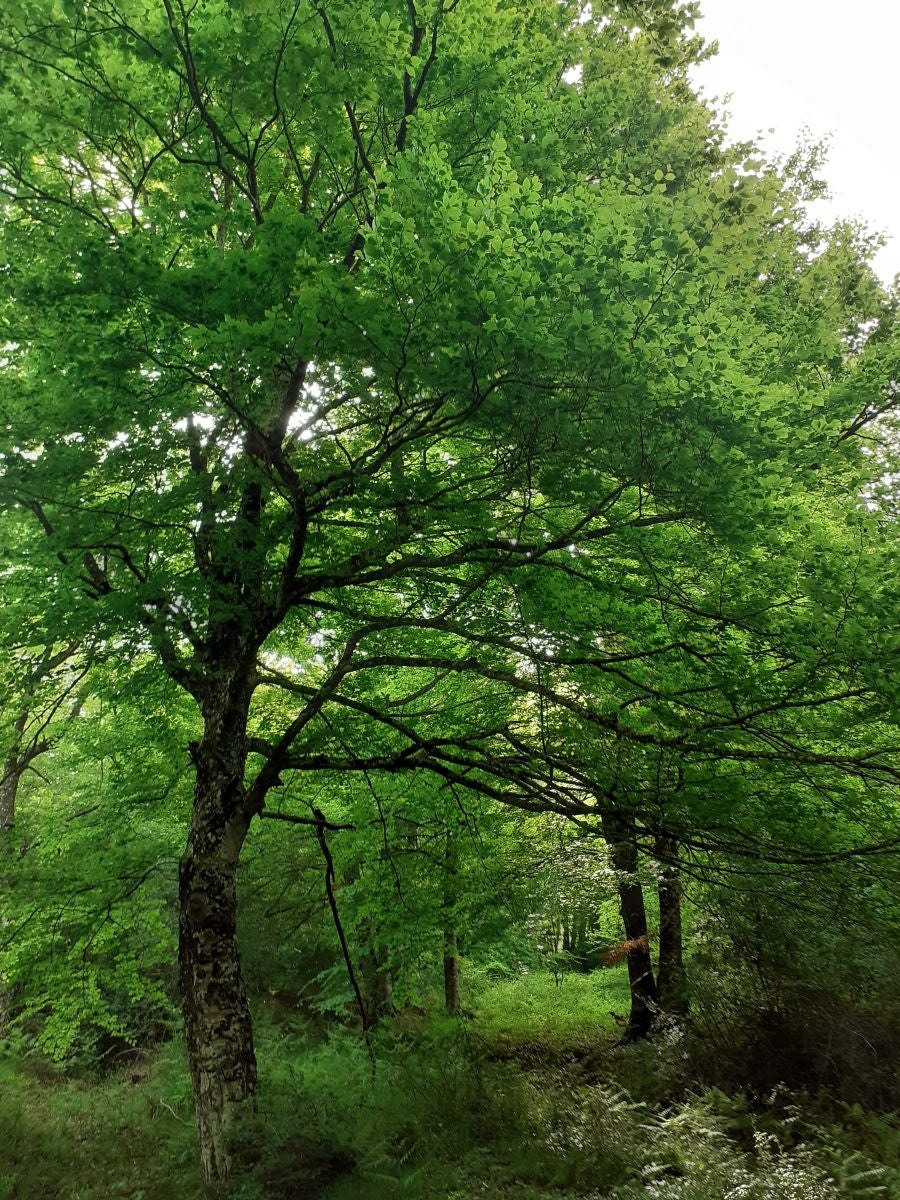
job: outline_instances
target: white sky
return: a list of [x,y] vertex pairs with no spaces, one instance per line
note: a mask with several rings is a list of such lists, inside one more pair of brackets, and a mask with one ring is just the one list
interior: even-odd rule
[[829,160],[825,172],[833,197],[814,210],[821,219],[845,217],[862,218],[868,226],[889,236],[875,264],[885,282],[900,271],[900,0],[723,0],[700,0],[704,17],[696,30],[708,40],[719,40],[719,55],[696,70],[695,79],[708,97],[731,95],[729,126],[736,141],[762,134],[761,144],[770,151],[790,152],[804,126],[817,138],[830,134]]

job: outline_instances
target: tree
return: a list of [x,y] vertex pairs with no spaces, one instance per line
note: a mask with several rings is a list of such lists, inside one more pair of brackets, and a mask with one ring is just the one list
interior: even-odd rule
[[[14,855],[3,864],[0,975],[8,989],[8,1012],[18,1032],[55,1060],[118,1056],[136,1042],[154,1043],[172,1027],[177,987],[173,953],[177,923],[172,865],[177,860],[191,796],[183,746],[195,723],[179,691],[151,662],[135,663],[126,673],[119,662],[94,661],[87,675],[77,671],[57,682],[63,701],[46,704],[60,713],[48,727],[52,744],[20,781],[15,830],[9,835]],[[81,703],[69,690],[76,680]]]
[[[704,763],[769,762],[737,719],[708,734],[705,715],[682,704],[692,681],[664,694],[645,681],[641,719],[606,687],[626,665],[717,677],[716,654],[727,653],[727,682],[741,677],[754,623],[685,615],[686,644],[665,631],[690,570],[715,544],[745,554],[760,528],[783,520],[786,481],[811,480],[858,409],[852,385],[821,388],[844,371],[836,351],[846,313],[860,310],[859,287],[832,313],[824,312],[797,231],[797,202],[776,172],[722,151],[711,116],[687,91],[679,32],[691,13],[660,3],[644,37],[575,4],[267,2],[237,10],[224,3],[21,0],[3,10],[0,181],[4,202],[3,500],[17,522],[28,512],[44,542],[33,550],[45,591],[69,598],[53,635],[64,644],[77,624],[123,659],[151,652],[194,702],[202,728],[188,745],[197,783],[180,877],[180,973],[203,1170],[210,1181],[229,1174],[231,1129],[257,1087],[252,1031],[236,940],[235,870],[250,823],[288,772],[419,771],[521,806],[595,817],[604,797],[646,794],[640,746],[662,743]],[[554,608],[573,582],[575,618],[562,636]],[[634,747],[626,793],[613,745]],[[861,759],[835,749],[825,766],[858,768]],[[655,706],[679,711],[678,732],[661,727]],[[465,676],[467,697],[457,706],[444,682]],[[582,632],[607,610],[601,647]],[[846,472],[859,460],[852,437],[841,448]],[[733,643],[703,658],[708,637]]]

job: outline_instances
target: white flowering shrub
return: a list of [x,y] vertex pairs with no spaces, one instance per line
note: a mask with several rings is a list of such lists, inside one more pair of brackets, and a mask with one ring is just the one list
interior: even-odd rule
[[[785,1104],[779,1137],[775,1132],[753,1129],[754,1118],[741,1103],[712,1092],[683,1106],[659,1112],[631,1100],[627,1095],[603,1085],[572,1087],[557,1086],[534,1092],[534,1135],[541,1144],[543,1166],[556,1162],[555,1182],[578,1189],[579,1196],[625,1200],[890,1200],[885,1171],[860,1153],[847,1154],[828,1142],[825,1132],[805,1130],[808,1139],[795,1146],[787,1144],[797,1138],[798,1108]],[[745,1147],[733,1135],[739,1131],[751,1137],[752,1151]]]

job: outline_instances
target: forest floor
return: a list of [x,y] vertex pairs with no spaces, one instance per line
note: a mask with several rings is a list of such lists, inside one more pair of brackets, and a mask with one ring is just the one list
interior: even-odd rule
[[[247,1123],[240,1149],[240,1181],[228,1194],[236,1200],[596,1200],[855,1200],[900,1198],[900,1125],[895,1118],[848,1107],[843,1111],[781,1092],[760,1101],[676,1082],[681,1055],[677,1030],[646,1046],[618,1047],[621,1018],[627,1007],[627,981],[619,970],[560,979],[538,973],[482,984],[470,998],[471,1012],[464,1021],[431,1020],[410,1009],[373,1038],[374,1066],[357,1032],[337,1026],[322,1037],[320,1022],[272,997],[258,1004],[257,1021],[261,1087],[259,1113]],[[143,1054],[135,1053],[101,1077],[85,1069],[64,1071],[33,1055],[6,1053],[0,1060],[0,1200],[200,1200],[204,1195],[196,1172],[189,1084],[181,1044],[175,1041]]]

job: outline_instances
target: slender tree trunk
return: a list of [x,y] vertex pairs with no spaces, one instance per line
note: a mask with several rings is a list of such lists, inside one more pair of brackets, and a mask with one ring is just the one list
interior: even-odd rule
[[587,970],[587,915],[584,909],[577,909],[573,917],[571,944],[571,951],[580,970]]
[[375,1010],[379,1018],[388,1017],[394,1013],[393,992],[393,978],[390,970],[382,966],[376,972],[374,980],[373,997]]
[[236,933],[236,870],[249,819],[245,810],[244,777],[249,692],[235,703],[224,697],[204,703],[205,736],[191,747],[196,769],[195,799],[187,848],[180,867],[180,927],[179,960],[187,1045],[192,1081],[201,1165],[205,1181],[215,1184],[229,1178],[232,1161],[232,1137],[237,1119],[253,1103],[257,1078],[251,1017],[240,965]]
[[633,836],[622,819],[615,814],[605,814],[602,819],[603,834],[608,844],[611,862],[618,876],[619,905],[627,943],[627,960],[631,997],[631,1007],[625,1034],[626,1039],[633,1040],[646,1036],[654,1022],[658,1009],[657,994],[649,948],[648,927],[642,887],[637,874],[638,866],[637,848]]
[[[18,756],[18,739],[7,755],[0,784],[0,890],[9,897],[13,886],[12,859],[14,848],[14,835],[16,804],[19,782],[24,768]],[[5,980],[0,977],[0,1032],[6,1028],[11,1014],[11,996]],[[0,930],[8,927],[10,916],[4,900],[0,912]],[[17,739],[21,736],[27,717],[26,713],[15,725]]]
[[658,991],[660,1007],[667,1012],[684,1015],[689,1010],[683,954],[682,915],[681,909],[682,893],[676,840],[669,835],[661,834],[656,838],[656,851],[659,856],[660,872],[658,886],[660,925],[659,936]]
[[30,761],[44,748],[44,744],[35,743],[30,752],[22,753],[22,741],[29,714],[27,709],[20,714],[13,727],[14,739],[6,758],[0,783],[0,831],[6,852],[12,849],[12,834],[15,824],[17,795],[21,778]]
[[[14,742],[8,752],[0,782],[0,888],[10,899],[14,885],[13,860],[15,845],[14,837],[18,791],[21,779],[30,761],[41,752],[36,743],[28,750],[22,753],[22,740],[29,716],[27,709],[21,713],[14,726]],[[0,1032],[7,1027],[12,1013],[12,994],[4,979],[0,978]],[[7,903],[3,903],[0,909],[0,929],[8,927],[9,919]]]
[[446,846],[443,907],[444,911],[443,966],[445,1006],[448,1016],[458,1016],[460,1011],[460,971],[458,941],[458,933],[456,927],[456,907],[458,896],[458,867],[457,848],[453,831],[448,829]]
[[445,1006],[447,1014],[451,1016],[458,1016],[460,1012],[460,969],[458,947],[458,935],[454,932],[449,932],[445,934],[443,967]]
[[372,917],[366,917],[363,922],[362,931],[362,938],[365,949],[359,958],[359,965],[362,978],[368,1028],[373,1028],[384,1018],[392,1016],[395,1011],[393,1001],[393,978],[390,970],[385,963],[386,955],[380,945]]
[[18,769],[18,763],[14,755],[10,755],[5,764],[2,779],[0,783],[0,833],[3,837],[4,849],[6,849],[15,824],[15,809],[20,773]]

